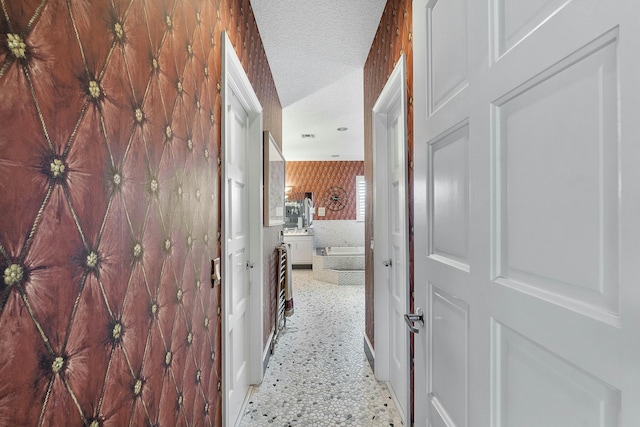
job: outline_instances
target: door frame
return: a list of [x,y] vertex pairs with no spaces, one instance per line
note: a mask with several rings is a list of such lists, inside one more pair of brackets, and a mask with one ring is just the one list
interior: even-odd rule
[[229,357],[226,343],[227,335],[227,322],[226,313],[230,312],[225,286],[228,282],[229,270],[226,265],[226,225],[230,214],[226,205],[228,195],[226,161],[226,145],[229,141],[226,111],[225,107],[231,92],[235,93],[240,102],[248,113],[249,119],[249,144],[253,149],[247,150],[249,211],[249,259],[253,266],[249,271],[249,301],[247,330],[249,378],[251,384],[261,383],[263,376],[262,349],[263,315],[263,236],[262,219],[263,201],[262,197],[263,131],[263,109],[229,38],[227,33],[223,31],[222,36],[221,141],[221,222],[221,273],[223,278],[221,292],[222,314],[221,318],[222,332],[222,413],[224,425],[229,425],[228,412]]
[[[387,284],[388,268],[383,265],[383,261],[390,258],[388,251],[388,208],[389,202],[388,185],[388,150],[387,115],[398,101],[400,103],[403,129],[403,153],[400,166],[403,170],[405,186],[408,190],[408,150],[406,72],[406,56],[402,54],[379,96],[372,110],[373,158],[373,200],[375,249],[374,254],[374,329],[375,351],[369,348],[374,356],[375,377],[381,381],[390,381],[390,361],[391,331],[389,327],[390,293]],[[409,243],[408,192],[405,191],[404,198],[401,202],[400,214],[405,218],[405,240],[403,246],[405,263],[406,313],[410,308],[410,295],[409,280],[410,276],[409,259]],[[407,357],[405,363],[407,391],[406,396],[404,420],[406,425],[412,412],[410,386],[410,356],[409,339],[407,339]]]

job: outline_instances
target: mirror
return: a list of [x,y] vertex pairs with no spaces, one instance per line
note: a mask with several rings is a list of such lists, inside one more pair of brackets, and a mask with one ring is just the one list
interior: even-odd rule
[[285,160],[272,135],[267,131],[265,131],[263,140],[264,160],[264,226],[271,226],[281,225],[285,223]]

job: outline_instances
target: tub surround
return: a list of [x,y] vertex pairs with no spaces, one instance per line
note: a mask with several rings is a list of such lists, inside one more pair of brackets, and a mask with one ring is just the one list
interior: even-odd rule
[[353,220],[326,220],[322,221],[314,221],[315,247],[353,247],[364,246],[364,222],[360,222]]
[[[337,247],[335,248],[318,248],[313,256],[313,278],[317,280],[340,285],[364,285],[365,281],[365,275],[364,266],[365,264],[363,248],[353,248]],[[362,250],[359,254],[354,252]],[[332,254],[333,249],[337,251]],[[341,250],[345,253],[340,254]]]

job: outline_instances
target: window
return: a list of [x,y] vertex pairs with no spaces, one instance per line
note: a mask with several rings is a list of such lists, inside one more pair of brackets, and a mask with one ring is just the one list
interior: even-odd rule
[[356,221],[365,221],[366,191],[366,186],[364,176],[356,176]]

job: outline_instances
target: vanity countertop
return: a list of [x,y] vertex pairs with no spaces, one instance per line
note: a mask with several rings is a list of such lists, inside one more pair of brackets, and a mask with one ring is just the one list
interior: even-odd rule
[[284,229],[284,235],[287,236],[306,236],[313,235],[313,228],[293,228],[291,229]]

